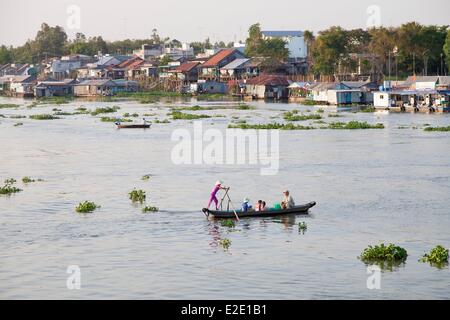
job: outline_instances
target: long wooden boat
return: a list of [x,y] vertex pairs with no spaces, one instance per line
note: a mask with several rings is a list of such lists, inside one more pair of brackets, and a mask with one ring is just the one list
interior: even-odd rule
[[290,214],[309,214],[308,210],[316,205],[314,201],[307,204],[299,205],[289,209],[268,209],[264,211],[258,211],[250,210],[252,211],[242,212],[241,210],[231,211],[222,211],[210,210],[205,208],[201,210],[209,217],[220,219],[235,218],[235,211],[239,218],[248,217],[269,217],[280,216]]
[[116,123],[118,129],[145,129],[150,128],[151,124],[122,124]]

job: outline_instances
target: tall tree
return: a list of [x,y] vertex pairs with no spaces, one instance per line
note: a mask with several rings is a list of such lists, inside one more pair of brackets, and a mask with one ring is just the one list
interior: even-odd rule
[[450,66],[450,30],[447,31],[446,40],[443,49],[443,53],[445,56],[445,60],[447,67]]
[[248,31],[248,37],[246,40],[246,47],[245,51],[246,55],[250,57],[254,56],[258,54],[258,48],[259,46],[263,40],[263,39],[261,30],[259,22],[255,24],[251,25]]
[[315,41],[312,54],[313,60],[313,71],[317,74],[330,75],[336,72],[339,64],[343,58],[345,58],[347,46],[347,38],[345,30],[340,27],[335,26],[323,31],[321,31]]
[[12,57],[11,50],[4,45],[3,44],[0,48],[0,64],[12,63]]
[[64,49],[67,39],[67,35],[63,29],[59,26],[51,27],[47,24],[43,23],[35,38],[36,48],[38,53],[49,56],[58,56],[64,54]]

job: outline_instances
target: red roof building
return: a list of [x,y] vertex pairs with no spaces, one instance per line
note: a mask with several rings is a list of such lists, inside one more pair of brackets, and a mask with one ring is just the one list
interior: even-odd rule
[[205,62],[200,66],[200,71],[199,78],[207,80],[220,80],[220,68],[221,68],[238,58],[245,58],[244,54],[238,50],[234,49],[223,49],[211,57]]

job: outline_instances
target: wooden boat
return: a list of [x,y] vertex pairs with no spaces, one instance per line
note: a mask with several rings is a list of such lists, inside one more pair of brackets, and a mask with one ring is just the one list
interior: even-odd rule
[[[290,214],[309,214],[308,210],[316,205],[314,201],[307,204],[301,205],[296,206],[290,209],[275,209],[271,208],[264,211],[258,211],[250,210],[252,211],[243,212],[240,210],[235,211],[239,218],[250,217],[269,217],[280,216]],[[210,210],[205,208],[201,210],[209,217],[210,216],[217,219],[236,218],[234,211],[222,211]]]
[[145,129],[150,128],[151,124],[124,124],[116,123],[118,129]]

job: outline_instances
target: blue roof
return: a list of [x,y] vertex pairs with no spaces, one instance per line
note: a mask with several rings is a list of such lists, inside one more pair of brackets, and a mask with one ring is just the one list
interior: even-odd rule
[[299,37],[303,36],[303,32],[301,31],[262,31],[262,33],[264,36],[271,37]]

